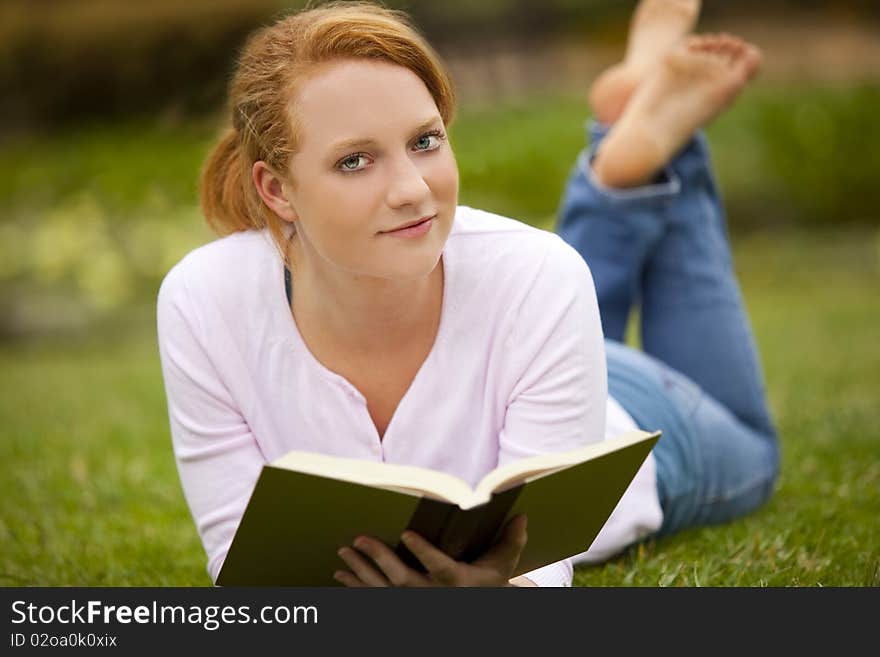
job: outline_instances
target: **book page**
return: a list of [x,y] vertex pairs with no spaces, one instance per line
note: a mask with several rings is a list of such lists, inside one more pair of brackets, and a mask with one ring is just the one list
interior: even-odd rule
[[285,469],[420,496],[425,495],[439,500],[453,503],[465,508],[476,505],[480,502],[466,482],[455,476],[442,472],[420,467],[339,457],[310,452],[291,451],[273,461],[269,465]]
[[476,489],[477,497],[488,499],[492,493],[502,491],[524,482],[547,475],[575,464],[592,459],[653,437],[654,433],[636,430],[611,439],[564,452],[544,454],[514,461],[498,467],[487,474],[479,483]]

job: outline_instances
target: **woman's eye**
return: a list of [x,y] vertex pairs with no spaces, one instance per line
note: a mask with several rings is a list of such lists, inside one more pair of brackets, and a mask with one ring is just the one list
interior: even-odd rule
[[367,157],[363,155],[351,155],[340,161],[337,166],[344,171],[357,171],[366,167],[368,163]]
[[440,137],[436,134],[424,134],[415,142],[414,146],[416,150],[432,150],[438,147],[440,142]]

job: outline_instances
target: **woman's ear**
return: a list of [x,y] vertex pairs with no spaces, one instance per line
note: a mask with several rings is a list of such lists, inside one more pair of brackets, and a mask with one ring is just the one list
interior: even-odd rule
[[286,184],[264,161],[259,160],[254,163],[252,169],[252,178],[256,189],[264,203],[284,221],[293,222],[299,218],[291,202],[285,195]]

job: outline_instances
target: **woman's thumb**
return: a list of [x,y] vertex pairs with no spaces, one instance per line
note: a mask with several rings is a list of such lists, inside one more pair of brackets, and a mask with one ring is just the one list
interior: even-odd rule
[[519,551],[526,545],[527,539],[527,517],[523,512],[509,520],[503,533],[502,542],[511,546],[511,548]]

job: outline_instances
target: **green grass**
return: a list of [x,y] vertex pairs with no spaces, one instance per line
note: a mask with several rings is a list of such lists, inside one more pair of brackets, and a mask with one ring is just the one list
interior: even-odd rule
[[154,340],[144,335],[133,339],[72,345],[42,344],[3,350],[0,409],[3,431],[0,453],[4,463],[0,489],[4,504],[0,522],[0,541],[5,546],[0,561],[0,583],[7,585],[190,585],[209,583],[203,569],[201,547],[183,499],[170,448],[163,387]]
[[[878,234],[867,230],[834,234],[758,234],[736,241],[736,261],[763,356],[771,403],[781,428],[784,462],[778,492],[766,506],[748,517],[725,525],[692,530],[640,546],[601,566],[577,569],[576,585],[665,585],[880,586],[880,473],[877,400],[880,389],[880,349],[875,322],[880,315]],[[2,513],[0,517],[0,585],[208,585],[202,548],[187,510],[172,457],[161,376],[153,334],[137,334],[66,344],[41,342],[0,348],[0,445]]]

